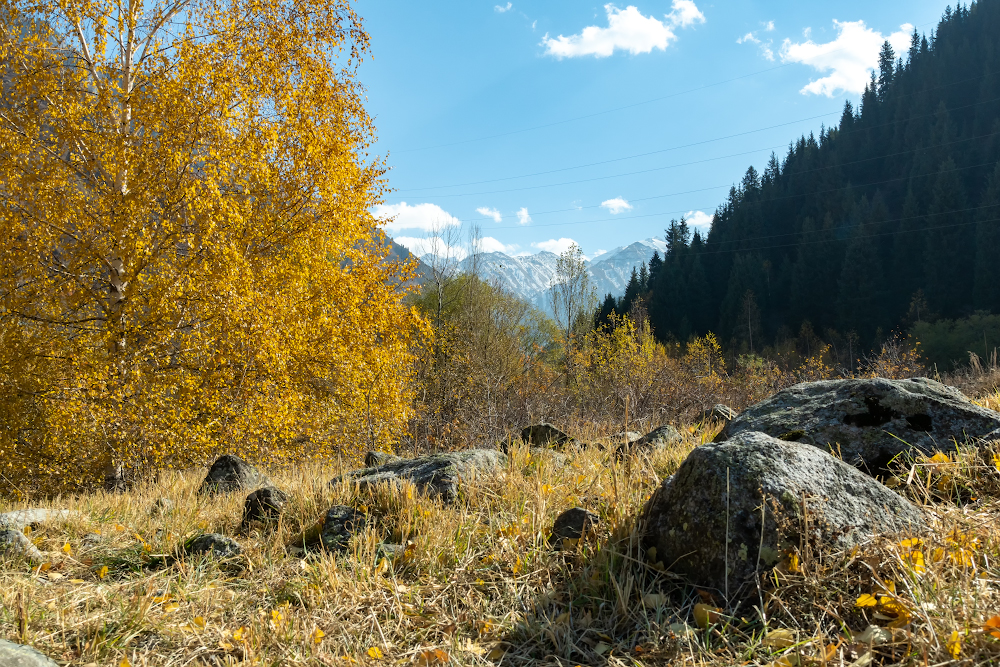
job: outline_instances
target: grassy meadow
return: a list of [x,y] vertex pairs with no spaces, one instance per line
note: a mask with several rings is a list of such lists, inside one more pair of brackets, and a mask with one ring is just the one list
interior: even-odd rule
[[[30,645],[64,665],[531,665],[890,665],[995,664],[1000,658],[1000,462],[993,450],[952,452],[906,464],[889,484],[934,513],[936,530],[923,540],[901,543],[885,537],[851,553],[815,552],[805,545],[765,578],[760,602],[734,609],[647,559],[638,546],[636,516],[655,487],[697,446],[712,439],[720,424],[687,424],[682,442],[667,450],[616,460],[613,448],[570,450],[567,464],[515,448],[503,473],[466,484],[459,500],[448,507],[408,489],[365,492],[327,486],[330,479],[356,465],[298,467],[267,472],[292,497],[278,526],[238,534],[244,493],[209,498],[196,493],[205,470],[161,475],[157,481],[115,496],[102,493],[1,505],[0,510],[45,506],[78,510],[84,518],[40,527],[29,535],[50,560],[40,567],[9,558],[0,567],[0,636]],[[336,503],[366,510],[370,521],[344,554],[300,554],[285,547]],[[224,564],[198,559],[161,564],[185,539],[208,531],[236,537],[245,551],[239,560]],[[559,552],[547,542],[556,515],[576,505],[600,515],[595,533]],[[390,561],[376,547],[382,541],[406,545],[405,552]],[[566,426],[582,438],[601,439],[615,430],[582,432]],[[996,409],[1000,394],[988,394],[979,403]],[[160,497],[173,501],[172,510],[157,509]]]

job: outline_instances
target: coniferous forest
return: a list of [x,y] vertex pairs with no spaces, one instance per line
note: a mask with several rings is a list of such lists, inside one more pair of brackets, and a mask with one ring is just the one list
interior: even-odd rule
[[666,256],[654,255],[645,270],[636,274],[623,300],[602,306],[604,318],[612,305],[624,313],[641,299],[658,339],[682,341],[712,331],[736,350],[758,350],[791,338],[834,337],[850,341],[856,352],[870,349],[895,332],[906,331],[920,323],[1000,312],[1000,1],[986,0],[946,12],[931,35],[914,34],[907,53],[895,53],[888,43],[883,46],[878,69],[856,107],[846,102],[839,125],[794,141],[783,158],[773,155],[761,172],[751,166],[717,211],[710,231],[704,237],[682,220],[669,223]]

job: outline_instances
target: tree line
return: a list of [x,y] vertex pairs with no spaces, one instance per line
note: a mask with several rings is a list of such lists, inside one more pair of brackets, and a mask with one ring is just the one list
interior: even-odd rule
[[856,108],[847,101],[838,125],[793,141],[783,159],[773,154],[762,172],[751,166],[716,211],[708,234],[692,229],[685,219],[671,221],[666,232],[667,249],[634,273],[622,299],[607,298],[594,315],[600,325],[612,313],[644,309],[658,339],[682,341],[714,331],[734,350],[754,352],[793,338],[836,337],[857,351],[875,348],[895,331],[943,318],[952,320],[986,312],[1000,313],[1000,82],[1000,1],[985,0],[947,10],[929,37],[914,32],[907,54],[896,54],[887,41],[882,48],[879,63]]

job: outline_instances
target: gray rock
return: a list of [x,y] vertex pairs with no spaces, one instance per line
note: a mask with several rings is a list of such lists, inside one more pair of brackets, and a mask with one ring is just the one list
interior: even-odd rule
[[[37,563],[44,561],[44,556],[24,533],[19,529],[6,529],[0,531],[0,553],[11,556],[20,557],[32,562]],[[5,664],[0,661],[0,665]]]
[[242,554],[242,550],[239,544],[233,539],[223,535],[214,533],[209,533],[194,538],[185,543],[184,548],[185,553],[190,556],[206,556],[221,560],[234,558]]
[[554,523],[549,540],[557,549],[561,549],[565,540],[579,540],[601,520],[597,515],[583,508],[575,507],[564,512],[558,516]]
[[86,547],[95,547],[103,542],[104,538],[101,534],[97,533],[88,533],[83,536],[82,540],[82,544]]
[[405,555],[406,551],[406,546],[397,544],[385,543],[381,543],[377,546],[376,553],[376,558],[380,560],[384,558],[390,562],[394,562]]
[[330,508],[325,515],[320,535],[319,544],[324,548],[331,551],[342,551],[347,549],[351,536],[363,530],[366,524],[366,515],[362,512],[351,507],[338,505]]
[[[728,590],[733,601],[758,592],[754,582],[759,566],[769,569],[781,558],[782,552],[799,545],[800,537],[819,547],[850,548],[880,534],[898,535],[921,533],[928,527],[922,511],[872,478],[814,446],[777,440],[761,433],[743,432],[722,443],[707,444],[693,450],[674,476],[665,480],[647,503],[640,517],[646,548],[656,547],[655,558],[697,586],[726,591],[726,538],[728,529]],[[808,512],[802,511],[804,499]]]
[[241,526],[241,531],[248,529],[251,523],[258,521],[267,523],[277,521],[281,514],[288,499],[288,495],[274,487],[269,486],[257,490],[248,495],[245,501]]
[[573,441],[568,435],[551,424],[543,422],[539,424],[529,426],[524,428],[521,434],[523,442],[527,445],[541,447],[560,447]]
[[270,485],[270,481],[253,466],[234,455],[222,455],[211,467],[198,492],[212,495],[262,487]]
[[22,530],[27,526],[35,527],[43,523],[62,521],[67,521],[80,518],[84,516],[79,512],[66,509],[23,509],[0,514],[0,529],[7,529]]
[[838,454],[843,460],[872,474],[884,472],[892,459],[900,454],[931,453],[954,448],[953,439],[963,442],[978,438],[1000,428],[1000,413],[977,406],[955,389],[925,378],[895,380],[873,379],[821,381],[799,384],[784,390],[742,412],[719,433],[717,443],[742,432],[759,431],[783,440],[807,443]]
[[0,666],[5,667],[57,667],[56,663],[31,647],[20,645],[0,638]]
[[657,428],[645,435],[629,443],[620,445],[616,451],[616,456],[620,458],[628,453],[633,453],[642,450],[651,450],[656,451],[664,449],[670,445],[680,441],[682,437],[678,429],[670,425],[665,425]]
[[371,451],[366,453],[364,464],[366,468],[376,467],[393,461],[397,461],[402,458],[390,453]]
[[497,471],[505,465],[506,456],[497,450],[471,449],[457,452],[435,454],[411,459],[399,459],[377,466],[350,472],[333,479],[330,484],[335,485],[345,480],[351,481],[362,489],[385,484],[398,485],[404,480],[410,480],[420,492],[449,501],[457,497],[461,481]]
[[169,498],[162,497],[155,500],[150,509],[150,515],[154,516],[172,513],[176,504]]
[[738,415],[737,411],[730,407],[723,404],[716,404],[710,409],[706,409],[701,413],[699,421],[718,421],[727,422],[732,420]]

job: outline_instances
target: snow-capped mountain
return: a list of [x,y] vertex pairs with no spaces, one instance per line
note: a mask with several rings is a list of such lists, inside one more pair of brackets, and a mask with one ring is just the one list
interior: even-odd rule
[[[479,274],[486,280],[496,280],[524,300],[547,312],[551,311],[549,290],[555,278],[558,255],[545,251],[530,255],[513,256],[498,252],[480,254],[477,258]],[[588,262],[588,268],[598,297],[602,298],[609,293],[617,297],[623,294],[633,268],[637,268],[644,262],[648,262],[654,251],[665,252],[666,244],[660,239],[648,239],[617,248],[601,255]],[[469,270],[472,259],[467,258],[458,266],[462,270]],[[427,255],[423,260],[430,265],[433,258]]]

